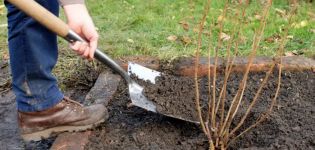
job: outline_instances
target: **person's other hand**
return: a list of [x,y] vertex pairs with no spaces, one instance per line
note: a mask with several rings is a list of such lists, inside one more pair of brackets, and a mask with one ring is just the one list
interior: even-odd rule
[[84,58],[91,60],[94,58],[94,54],[97,47],[98,41],[99,36],[97,32],[93,22],[89,14],[85,5],[81,4],[71,4],[69,5],[65,5],[64,8],[65,12],[68,22],[69,27],[75,32],[88,41],[88,43],[82,42],[77,42],[70,44],[71,49],[73,49],[77,54],[82,56]]

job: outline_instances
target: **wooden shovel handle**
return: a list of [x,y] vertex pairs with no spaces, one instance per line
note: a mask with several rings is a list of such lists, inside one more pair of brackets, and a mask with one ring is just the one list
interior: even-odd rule
[[66,37],[67,36],[69,32],[69,28],[67,24],[47,10],[43,7],[33,0],[7,0],[7,1],[15,6],[40,23],[53,32],[57,34],[62,37]]

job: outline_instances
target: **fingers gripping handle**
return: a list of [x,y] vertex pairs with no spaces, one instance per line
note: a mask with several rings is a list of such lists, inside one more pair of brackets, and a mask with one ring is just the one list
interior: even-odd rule
[[[132,81],[130,77],[126,71],[112,59],[104,53],[98,49],[97,48],[94,55],[96,59],[105,64],[116,72],[120,74],[128,83],[131,83]],[[88,42],[82,38],[77,34],[74,31],[70,30],[68,34],[64,39],[66,39],[68,42],[73,43],[77,41],[84,42]]]
[[53,32],[57,34],[62,37],[66,37],[69,31],[69,27],[60,19],[51,13],[33,0],[7,0],[8,2],[12,4],[43,25]]

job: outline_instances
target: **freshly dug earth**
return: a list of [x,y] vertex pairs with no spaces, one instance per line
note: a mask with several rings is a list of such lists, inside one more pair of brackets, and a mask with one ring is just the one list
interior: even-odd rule
[[[198,125],[180,120],[149,112],[136,107],[129,107],[130,101],[126,85],[122,82],[113,99],[108,106],[110,116],[109,120],[94,131],[89,143],[85,148],[88,149],[208,149],[207,140]],[[282,83],[279,97],[273,112],[269,118],[259,126],[247,133],[231,145],[230,149],[240,149],[244,148],[255,149],[314,149],[315,145],[315,130],[313,126],[315,122],[314,114],[315,110],[315,74],[311,71],[306,71],[302,72],[282,72]],[[275,72],[269,80],[260,97],[258,102],[249,118],[247,119],[243,129],[252,124],[269,106],[274,95],[278,80]],[[255,74],[250,74],[240,111],[233,123],[234,126],[245,111],[250,101],[254,96],[266,73],[257,73]],[[229,80],[227,90],[227,104],[230,103],[238,88],[239,83],[242,78],[242,74],[232,74]],[[200,80],[201,85],[200,89],[206,92],[201,92],[201,99],[207,99],[207,91],[208,87],[206,78]],[[172,100],[169,104],[161,105],[170,108],[174,105],[180,104],[179,100],[174,96],[168,100]],[[189,106],[180,107],[184,110],[194,111],[193,101]],[[222,86],[223,80],[223,75],[219,75],[217,82],[218,88]],[[181,87],[171,88],[176,92],[182,90],[189,92]],[[193,85],[185,85],[183,88],[193,88]],[[162,96],[165,95],[165,91],[160,91]],[[178,115],[189,116],[184,113]],[[186,108],[191,105],[193,108]],[[189,80],[188,84],[192,84]],[[216,89],[217,93],[220,90]],[[191,100],[191,97],[186,98]],[[158,109],[164,109],[163,107]]]
[[[157,112],[170,116],[174,116],[182,119],[187,120],[194,122],[199,122],[198,115],[196,108],[195,99],[196,95],[194,79],[187,77],[179,77],[168,75],[163,75],[156,78],[156,83],[154,84],[147,82],[141,85],[145,86],[144,90],[144,94],[148,99],[153,101],[157,107]],[[206,93],[208,89],[208,85],[207,81],[203,80],[198,84],[201,84],[199,89],[202,96],[200,100],[203,108],[207,108],[208,93]]]

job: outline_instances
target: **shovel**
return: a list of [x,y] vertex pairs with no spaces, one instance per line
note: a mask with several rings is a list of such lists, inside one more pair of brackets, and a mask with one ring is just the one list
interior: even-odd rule
[[[154,103],[146,98],[143,94],[143,87],[138,84],[132,79],[129,77],[130,73],[135,73],[140,79],[149,80],[153,83],[155,78],[161,74],[155,71],[133,63],[129,63],[128,68],[129,75],[120,65],[118,65],[115,61],[98,49],[97,48],[94,55],[96,59],[105,64],[124,78],[124,79],[128,84],[129,92],[130,98],[131,96],[132,105],[145,109],[145,110],[157,113],[156,107]],[[66,40],[70,43],[74,43],[75,41],[86,42],[86,41],[68,27],[62,20],[55,16],[33,0],[6,0],[9,2],[46,27],[50,30]],[[165,115],[170,117],[186,120],[183,118],[170,115]],[[185,120],[188,121],[193,122],[195,121]]]

